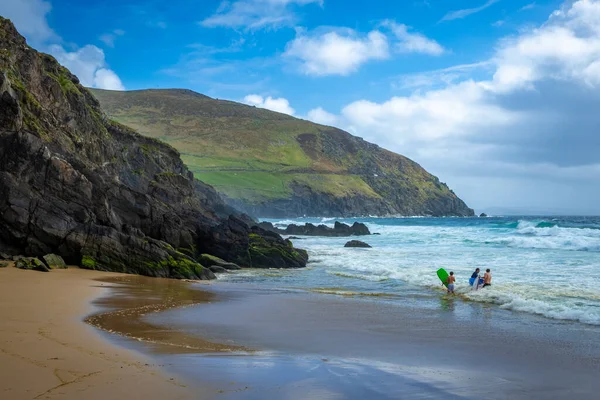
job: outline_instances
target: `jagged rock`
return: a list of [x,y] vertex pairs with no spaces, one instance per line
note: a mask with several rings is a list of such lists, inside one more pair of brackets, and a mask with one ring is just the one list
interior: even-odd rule
[[320,236],[333,237],[360,236],[371,234],[367,226],[363,223],[355,222],[352,226],[336,221],[333,228],[327,226],[322,224],[317,226],[311,223],[306,223],[304,226],[292,224],[287,226],[286,229],[281,229],[274,227],[272,223],[268,222],[262,222],[257,226],[268,231],[284,235]]
[[67,266],[64,260],[60,256],[53,254],[49,254],[44,256],[43,255],[43,260],[47,266],[51,269],[65,269],[68,267]]
[[12,260],[12,257],[9,255],[5,253],[0,252],[0,260]]
[[44,272],[49,272],[50,270],[42,261],[37,258],[33,257],[24,257],[15,262],[15,266],[20,269],[28,270],[32,270]]
[[217,266],[223,268],[227,270],[238,270],[242,268],[239,265],[225,261],[220,258],[207,254],[203,254],[198,257],[198,261],[209,268],[213,266]]
[[259,268],[297,268],[305,266],[308,260],[308,256],[305,250],[293,248],[277,234],[263,229],[257,226],[250,227],[245,221],[231,215],[228,219],[206,231],[200,233],[198,243],[198,250],[204,253],[209,253],[244,267]]
[[486,213],[482,213],[478,216],[483,218],[484,217],[488,217],[488,215]]
[[364,242],[357,240],[353,240],[348,242],[344,245],[344,247],[353,248],[369,248],[373,247]]
[[[0,194],[0,250],[29,255],[58,254],[69,264],[95,269],[173,278],[200,279],[214,278],[214,274],[195,259],[202,253],[215,254],[232,261],[241,260],[246,267],[269,264],[264,259],[250,257],[250,233],[261,236],[264,232],[251,232],[246,223],[253,220],[245,215],[238,218],[246,229],[226,229],[229,215],[240,214],[225,204],[212,187],[194,179],[175,150],[157,140],[143,137],[131,129],[108,119],[91,93],[79,83],[78,79],[52,57],[31,49],[9,21],[0,17]],[[306,265],[304,257],[273,257],[272,262],[284,267],[302,267]],[[282,238],[272,242],[273,251],[301,252],[286,246]],[[208,244],[202,241],[206,236],[212,237]],[[185,253],[175,249],[189,249]]]
[[211,266],[208,268],[214,273],[224,273],[228,272],[228,270],[222,267],[215,265]]
[[25,257],[22,255],[16,255],[12,257],[12,261],[16,262],[17,261]]

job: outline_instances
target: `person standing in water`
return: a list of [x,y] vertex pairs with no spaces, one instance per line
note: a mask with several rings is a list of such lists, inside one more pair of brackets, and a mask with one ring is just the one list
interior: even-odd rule
[[477,268],[476,269],[469,280],[469,284],[475,288],[477,287],[479,279],[480,270],[481,269]]
[[484,275],[484,283],[483,287],[491,286],[492,274],[491,276],[491,271],[488,267],[488,269],[486,269],[486,273]]
[[446,281],[448,285],[447,286],[447,291],[448,295],[450,293],[455,294],[454,290],[455,288],[455,281],[454,272],[450,272],[450,274]]

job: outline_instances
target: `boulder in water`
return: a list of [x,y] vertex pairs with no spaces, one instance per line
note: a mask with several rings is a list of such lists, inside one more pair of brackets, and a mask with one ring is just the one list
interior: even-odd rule
[[373,247],[364,242],[357,240],[354,240],[347,242],[344,247],[355,248],[369,248]]

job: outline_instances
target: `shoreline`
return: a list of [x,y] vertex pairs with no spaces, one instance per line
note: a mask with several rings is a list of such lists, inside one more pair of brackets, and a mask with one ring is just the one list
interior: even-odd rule
[[115,273],[83,270],[72,268],[45,273],[19,270],[9,266],[0,269],[0,317],[3,321],[0,330],[0,397],[10,399],[69,399],[103,400],[109,398],[128,398],[135,387],[136,397],[150,399],[192,399],[202,398],[202,393],[194,393],[178,378],[168,373],[147,356],[117,345],[103,337],[95,328],[85,323],[84,319],[92,310],[92,302],[104,297],[111,285],[95,279],[120,279],[131,276]]
[[171,279],[155,278],[133,275],[125,275],[100,278],[95,280],[109,285],[110,291],[109,295],[98,297],[91,302],[101,310],[88,316],[82,321],[102,331],[129,339],[146,343],[152,346],[154,352],[171,354],[186,353],[223,353],[237,351],[250,351],[243,347],[208,341],[202,338],[149,323],[144,319],[149,315],[215,301],[217,296],[213,293],[190,287],[190,282]]

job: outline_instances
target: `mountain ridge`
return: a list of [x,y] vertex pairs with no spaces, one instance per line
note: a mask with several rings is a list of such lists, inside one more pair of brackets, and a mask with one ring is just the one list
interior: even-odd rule
[[228,204],[250,214],[262,217],[290,217],[313,216],[340,217],[384,215],[473,216],[474,212],[443,183],[426,171],[416,162],[334,127],[317,124],[288,115],[227,100],[214,99],[187,89],[150,89],[121,92],[91,89],[111,118],[135,129],[142,134],[159,139],[170,144],[181,152],[183,160],[197,178],[215,187]]

